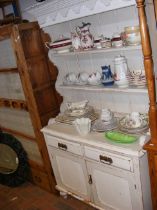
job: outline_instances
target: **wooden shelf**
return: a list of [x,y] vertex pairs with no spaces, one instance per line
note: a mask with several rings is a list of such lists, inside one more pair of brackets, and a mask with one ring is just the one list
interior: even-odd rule
[[16,68],[6,68],[0,69],[0,73],[11,73],[9,72],[14,73],[18,73],[18,68],[14,67]]
[[148,94],[148,92],[147,87],[143,87],[139,88],[134,87],[120,88],[115,85],[108,87],[106,87],[102,85],[95,86],[85,85],[59,85],[59,88],[63,89],[72,90],[79,90],[88,91],[109,92],[115,92],[132,93],[144,93]]
[[136,45],[138,46],[128,46],[113,48],[115,47],[110,48],[94,49],[90,50],[78,51],[71,52],[61,53],[55,53],[53,49],[51,49],[49,50],[49,54],[53,56],[58,56],[73,55],[86,54],[90,54],[105,53],[115,52],[124,51],[129,51],[142,50],[141,45]]

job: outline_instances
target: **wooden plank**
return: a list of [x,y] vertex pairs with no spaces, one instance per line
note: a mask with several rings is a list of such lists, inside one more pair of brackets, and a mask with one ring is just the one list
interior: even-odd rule
[[24,110],[28,111],[28,109],[26,101],[14,99],[0,98],[0,107],[7,107],[17,109]]
[[18,30],[20,31],[24,31],[30,29],[28,30],[33,29],[33,30],[38,29],[39,31],[40,28],[38,24],[38,22],[34,21],[36,22],[22,23],[18,25]]
[[0,71],[0,73],[11,73],[9,72],[14,73],[18,73],[18,68],[1,68]]
[[46,172],[45,171],[44,165],[39,164],[36,162],[32,160],[29,160],[29,164],[31,167],[32,168],[33,168],[42,172]]
[[51,87],[55,85],[55,81],[50,82],[52,83],[47,83],[42,85],[39,87],[33,89],[33,92],[36,92],[44,90]]
[[19,17],[9,17],[7,18],[6,18],[2,20],[0,20],[0,25],[2,25],[12,23],[16,23],[22,19]]
[[[17,60],[20,76],[22,82],[23,88],[28,105],[28,107],[34,130],[39,149],[41,153],[43,160],[47,176],[43,175],[45,182],[47,178],[47,186],[50,185],[51,191],[55,193],[55,184],[54,179],[52,176],[52,169],[47,150],[43,135],[40,130],[42,128],[42,124],[40,114],[38,108],[40,102],[41,104],[41,100],[37,102],[33,92],[34,87],[38,87],[43,84],[49,81],[50,82],[49,72],[48,65],[48,58],[45,52],[44,46],[41,37],[41,32],[39,27],[36,22],[35,24],[22,24],[13,26],[12,41],[13,45],[16,52]],[[28,62],[26,58],[30,56],[27,55],[41,55],[41,53],[46,55],[40,61],[36,62],[30,61]],[[47,104],[51,104],[52,101],[47,101]],[[44,188],[44,183],[40,185]],[[41,181],[37,182],[39,186]],[[28,41],[29,38],[29,43]],[[40,72],[39,70],[40,67]]]
[[14,0],[0,0],[0,5],[2,5],[4,3],[12,3],[17,1]]
[[12,29],[12,24],[5,26],[1,26],[0,29],[0,41],[10,37]]
[[143,0],[136,0],[137,4],[139,19],[140,26],[141,38],[142,49],[144,57],[144,63],[146,78],[148,86],[148,94],[150,103],[149,110],[149,120],[151,135],[151,142],[157,145],[157,111],[156,98],[155,83],[154,68],[152,56],[152,51],[150,42],[150,38],[148,28],[146,16],[145,11],[145,1]]
[[36,141],[36,138],[28,135],[20,132],[18,131],[3,127],[0,125],[0,130],[11,134],[14,135],[24,138],[29,141]]
[[157,22],[157,0],[153,0],[154,5],[154,9],[156,22]]

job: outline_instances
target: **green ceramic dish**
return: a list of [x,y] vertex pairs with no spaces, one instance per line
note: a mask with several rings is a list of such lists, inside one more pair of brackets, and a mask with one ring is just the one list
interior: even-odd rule
[[106,136],[109,140],[119,143],[123,143],[128,144],[126,143],[131,143],[135,142],[138,138],[135,136],[126,134],[116,131],[109,131],[105,133],[105,138]]

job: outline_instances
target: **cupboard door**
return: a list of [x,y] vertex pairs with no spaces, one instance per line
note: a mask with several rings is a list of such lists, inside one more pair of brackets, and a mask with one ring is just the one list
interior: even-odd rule
[[136,197],[136,184],[135,186],[132,180],[131,182],[131,177],[128,172],[120,170],[121,169],[116,169],[112,167],[108,167],[107,165],[103,165],[87,161],[87,166],[90,177],[91,175],[92,181],[92,187],[94,202],[97,205],[108,210],[139,210],[141,209],[138,204]]
[[53,148],[48,148],[51,160],[52,165],[54,172],[57,184],[57,186],[62,188],[83,198],[87,200],[90,200],[90,195],[87,172],[85,164],[85,162],[81,157],[72,155],[67,152],[61,151],[58,150]]

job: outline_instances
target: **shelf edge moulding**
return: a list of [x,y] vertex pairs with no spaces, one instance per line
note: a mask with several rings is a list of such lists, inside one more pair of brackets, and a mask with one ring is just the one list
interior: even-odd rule
[[53,0],[46,0],[46,1],[32,5],[31,7],[26,8],[23,12],[31,15],[38,21],[41,28],[59,23],[60,23],[71,20],[95,14],[112,10],[129,6],[136,5],[136,4],[135,0],[59,0],[61,1]]

